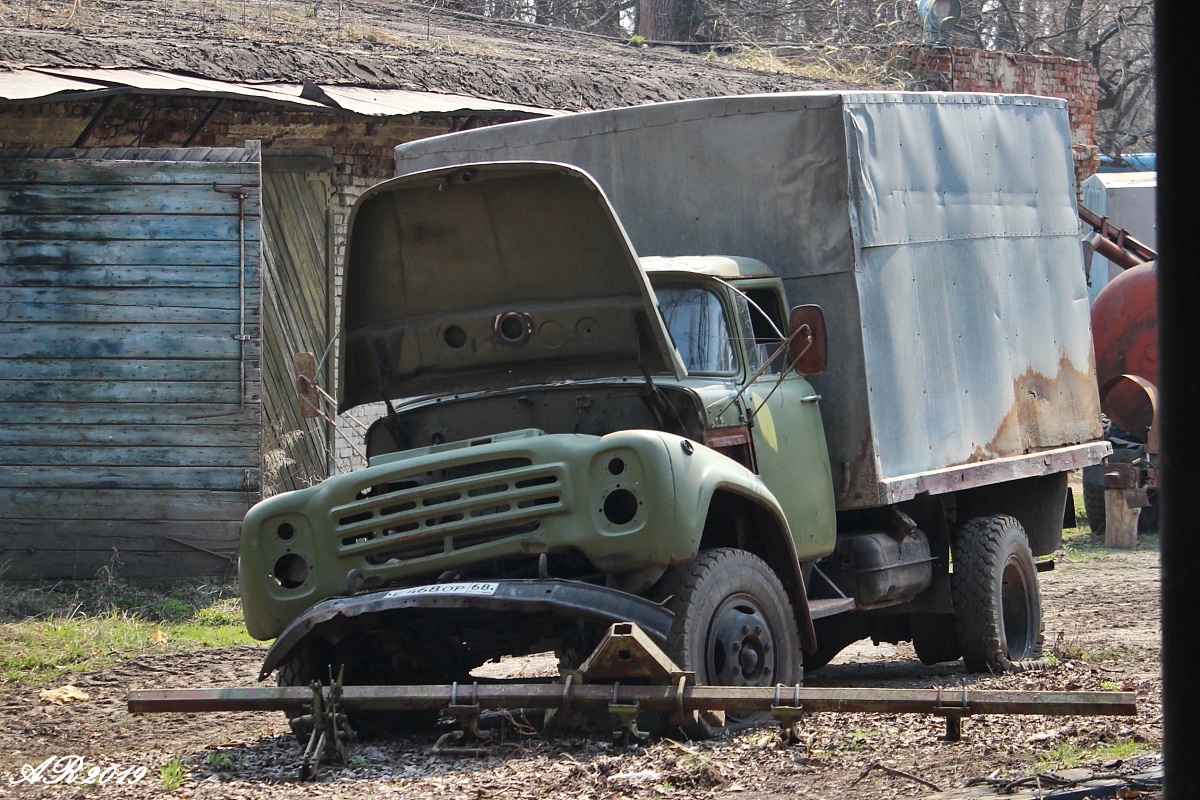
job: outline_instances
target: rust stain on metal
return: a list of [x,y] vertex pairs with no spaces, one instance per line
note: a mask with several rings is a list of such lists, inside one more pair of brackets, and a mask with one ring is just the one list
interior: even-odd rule
[[861,442],[852,464],[843,464],[841,470],[842,485],[838,489],[836,501],[838,509],[857,506],[864,502],[874,502],[874,496],[867,496],[866,491],[868,487],[874,488],[879,478],[874,453],[874,431],[868,426],[862,433]]
[[1059,358],[1057,375],[1051,377],[1029,368],[1013,381],[1013,402],[992,439],[985,444],[976,447],[968,463],[1023,454],[1039,448],[1048,442],[1068,444],[1098,439],[1102,436],[1099,413],[1099,403],[1093,369],[1081,370],[1064,354]]

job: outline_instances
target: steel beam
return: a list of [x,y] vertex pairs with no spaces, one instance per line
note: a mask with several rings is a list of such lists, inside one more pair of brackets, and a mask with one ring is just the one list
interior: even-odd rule
[[[479,685],[344,686],[340,703],[345,709],[394,710],[435,709],[466,702],[485,708],[541,708],[606,709],[611,703],[636,704],[643,710],[723,711],[746,712],[799,708],[806,712],[872,713],[912,713],[954,717],[988,714],[1067,716],[1130,716],[1136,714],[1136,694],[1129,692],[1016,691],[953,689],[895,689],[701,686],[644,686],[615,683],[566,685],[560,684],[508,683]],[[128,694],[128,710],[133,713],[247,711],[275,711],[303,709],[313,705],[312,691],[304,686],[203,689],[137,690]]]

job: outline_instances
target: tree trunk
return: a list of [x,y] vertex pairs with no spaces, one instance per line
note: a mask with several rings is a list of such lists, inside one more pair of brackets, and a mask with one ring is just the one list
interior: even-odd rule
[[654,12],[654,0],[638,0],[638,9],[635,33],[647,40],[654,40],[658,38],[655,25]]
[[1141,509],[1129,507],[1120,489],[1105,489],[1105,546],[1112,549],[1136,549],[1138,538],[1138,520]]
[[1068,0],[1064,16],[1063,52],[1072,58],[1079,57],[1080,52],[1079,45],[1079,35],[1082,22],[1082,14],[1083,0]]

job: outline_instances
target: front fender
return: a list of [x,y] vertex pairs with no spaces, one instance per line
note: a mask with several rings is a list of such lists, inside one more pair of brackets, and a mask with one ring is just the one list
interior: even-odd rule
[[[675,487],[676,515],[681,527],[694,532],[694,551],[698,550],[705,522],[715,494],[720,491],[726,491],[745,498],[767,512],[775,521],[787,540],[791,543],[791,530],[780,502],[759,476],[744,466],[717,451],[682,438],[663,434],[665,439],[678,439],[674,446],[668,445]],[[791,553],[795,552],[793,543]]]
[[789,588],[800,634],[806,651],[812,652],[816,645],[816,637],[808,604],[805,584],[792,532],[780,502],[759,476],[737,462],[712,449],[689,442],[677,448],[668,447],[675,472],[677,514],[686,520],[684,527],[695,532],[693,553],[698,552],[708,513],[718,492],[727,492],[743,498],[770,516],[775,526],[774,536],[763,532],[769,539],[767,545],[774,555],[768,561]]

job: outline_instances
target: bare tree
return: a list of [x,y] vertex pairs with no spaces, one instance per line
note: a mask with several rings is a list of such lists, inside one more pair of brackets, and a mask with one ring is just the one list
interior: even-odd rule
[[1130,149],[1154,149],[1153,74],[1154,70],[1152,9],[1149,5],[1121,6],[1115,19],[1088,39],[1086,49],[1099,77],[1098,121],[1097,142],[1102,152],[1115,156]]
[[[786,44],[826,48],[866,48],[877,53],[904,43],[918,45],[929,39],[919,17],[916,0],[427,0],[431,3],[487,16],[522,20],[621,37],[636,36],[666,42],[723,43],[764,47]],[[1146,150],[1154,147],[1154,105],[1153,0],[962,0],[962,16],[957,26],[940,38],[943,44],[1020,53],[1059,54],[1091,63],[1099,76],[1097,143],[1104,153],[1115,154],[1130,149]]]

